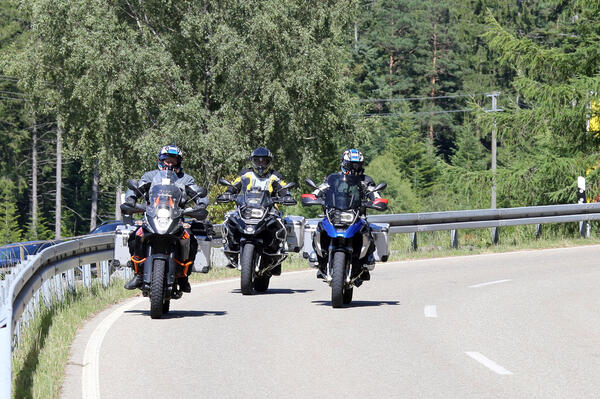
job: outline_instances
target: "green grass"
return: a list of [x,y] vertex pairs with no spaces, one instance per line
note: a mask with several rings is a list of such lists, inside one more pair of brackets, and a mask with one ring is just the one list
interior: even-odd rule
[[68,294],[64,302],[55,304],[52,308],[43,307],[38,310],[36,315],[27,327],[23,331],[21,335],[21,341],[14,351],[12,358],[13,398],[58,398],[64,377],[65,367],[68,361],[70,345],[75,337],[78,329],[89,317],[110,305],[118,302],[125,298],[132,296],[132,292],[124,290],[119,282],[106,289],[94,284],[90,290],[80,289],[76,294]]

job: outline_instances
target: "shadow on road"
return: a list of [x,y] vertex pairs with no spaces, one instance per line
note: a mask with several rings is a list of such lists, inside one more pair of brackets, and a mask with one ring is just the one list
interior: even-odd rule
[[[313,291],[315,290],[309,289],[268,289],[266,292],[262,293],[255,292],[254,295],[259,295],[280,294],[289,294],[304,293]],[[230,293],[240,294],[242,290],[238,289],[233,289],[235,290],[230,291]]]
[[[399,301],[352,301],[349,305],[345,305],[344,308],[363,307],[385,306],[388,305],[400,305]],[[322,306],[331,306],[331,301],[327,301],[321,300],[323,301],[312,301],[312,303]]]
[[[223,316],[228,313],[225,311],[204,311],[182,310],[179,311],[175,310],[171,310],[167,315],[163,315],[162,319],[168,319],[188,317],[216,316]],[[150,314],[149,310],[129,310],[124,313],[135,313],[146,316]]]

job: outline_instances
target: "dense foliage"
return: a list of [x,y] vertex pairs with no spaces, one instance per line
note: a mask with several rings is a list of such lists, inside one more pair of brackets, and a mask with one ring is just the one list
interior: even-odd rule
[[[0,242],[51,237],[56,213],[57,162],[62,156],[61,234],[83,234],[99,221],[114,218],[115,196],[128,179],[154,167],[158,147],[175,142],[184,149],[186,170],[215,194],[218,177],[230,176],[245,165],[250,149],[264,144],[275,153],[275,165],[288,180],[301,182],[307,177],[317,181],[339,167],[339,155],[345,147],[359,146],[368,158],[367,172],[378,180],[387,180],[392,213],[489,207],[493,176],[490,166],[491,132],[495,122],[498,130],[497,205],[503,207],[576,202],[576,176],[587,173],[592,198],[598,195],[598,134],[587,130],[587,120],[595,118],[598,87],[600,5],[588,1],[466,0],[334,0],[315,2],[292,0],[152,0],[143,2],[95,0],[11,0],[0,3],[0,127],[3,233]],[[99,174],[97,216],[90,222],[95,173]],[[483,112],[492,106],[487,93],[498,91],[500,112]],[[56,147],[59,131],[63,146]],[[292,212],[306,212],[298,206]]]

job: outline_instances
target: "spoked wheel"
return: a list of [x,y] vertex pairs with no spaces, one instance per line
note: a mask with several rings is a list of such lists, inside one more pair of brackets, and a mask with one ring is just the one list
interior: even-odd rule
[[[331,288],[332,288],[332,295],[331,300],[333,308],[340,308],[345,303],[345,295],[344,290],[346,270],[346,254],[343,252],[335,252],[333,255],[333,268]],[[350,293],[350,302],[351,298],[352,293]]]
[[254,279],[254,288],[256,292],[262,293],[268,290],[269,285],[271,276],[267,276],[266,275],[262,276],[256,276]]
[[165,273],[165,268],[166,262],[162,259],[155,259],[153,265],[152,277],[150,295],[150,302],[151,304],[150,315],[152,319],[157,319],[162,317],[164,306]]
[[[252,295],[253,287],[254,263],[254,244],[250,243],[246,243],[243,248],[242,251],[240,263],[241,265],[241,291],[243,295]],[[268,281],[267,284],[268,287]]]

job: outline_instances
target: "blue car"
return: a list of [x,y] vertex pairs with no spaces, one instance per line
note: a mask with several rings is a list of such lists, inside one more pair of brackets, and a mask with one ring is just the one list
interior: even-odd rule
[[95,234],[99,233],[112,232],[116,230],[118,226],[123,225],[125,224],[121,221],[108,221],[104,222],[89,233],[90,234]]
[[0,268],[6,268],[14,266],[24,260],[25,260],[28,255],[34,255],[46,248],[58,243],[58,241],[47,240],[49,241],[31,241],[7,244],[0,247]]

